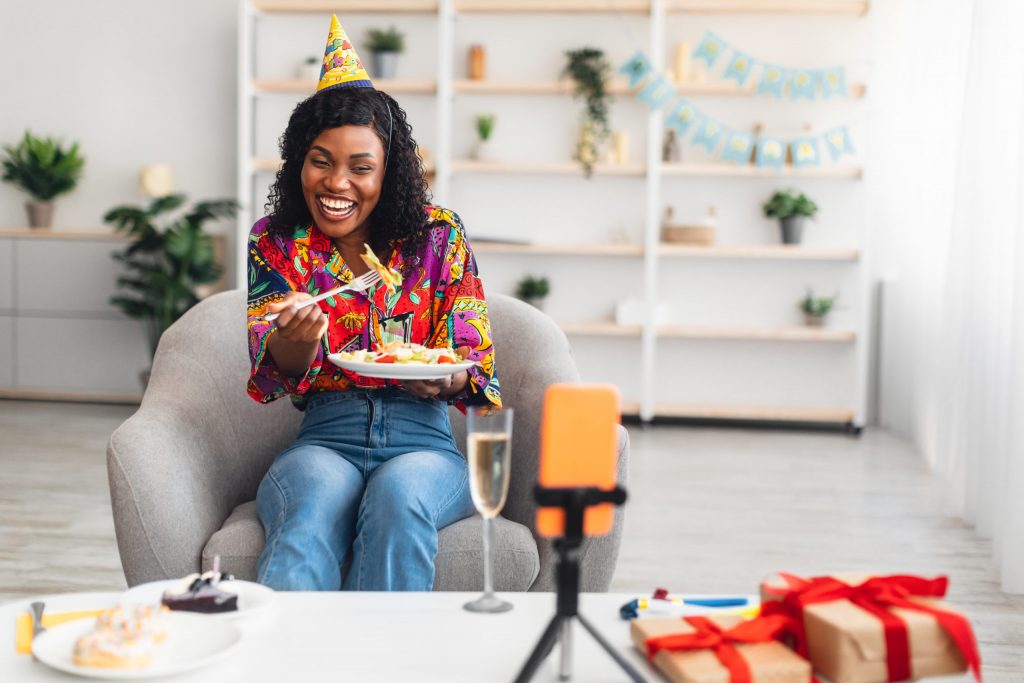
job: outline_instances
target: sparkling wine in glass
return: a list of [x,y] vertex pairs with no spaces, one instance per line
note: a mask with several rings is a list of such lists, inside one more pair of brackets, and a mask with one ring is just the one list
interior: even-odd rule
[[484,580],[484,595],[466,604],[465,609],[476,612],[503,612],[512,609],[513,605],[497,597],[493,589],[494,518],[501,512],[507,497],[510,473],[512,409],[495,410],[488,408],[474,408],[467,413],[467,454],[471,495],[474,505],[483,518]]

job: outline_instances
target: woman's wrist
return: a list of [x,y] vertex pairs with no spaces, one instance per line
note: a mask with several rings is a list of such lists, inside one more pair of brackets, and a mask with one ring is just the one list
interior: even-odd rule
[[308,372],[315,358],[320,344],[320,340],[314,340],[310,342],[298,342],[290,340],[278,334],[272,334],[267,344],[268,351],[280,371],[288,377],[302,377]]
[[469,379],[467,370],[461,370],[453,376],[451,385],[438,396],[444,400],[448,400],[462,393],[467,387]]

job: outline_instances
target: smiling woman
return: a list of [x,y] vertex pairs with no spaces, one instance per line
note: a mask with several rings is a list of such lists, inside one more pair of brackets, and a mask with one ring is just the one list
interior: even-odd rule
[[[484,290],[460,218],[451,211],[428,204],[423,170],[405,113],[390,96],[374,89],[345,33],[333,19],[318,92],[295,108],[281,141],[283,164],[269,195],[268,216],[257,222],[249,237],[248,333],[252,366],[247,392],[264,404],[286,395],[307,414],[296,440],[277,457],[258,489],[257,509],[266,532],[266,543],[258,563],[258,580],[279,590],[428,590],[432,587],[438,530],[473,513],[465,462],[452,437],[446,403],[501,407]],[[327,355],[377,347],[391,342],[414,343],[430,348],[454,349],[474,365],[439,379],[399,380],[363,376],[326,363]],[[347,282],[369,270],[362,257],[368,244],[401,278],[397,287],[344,292],[300,309],[294,305]],[[263,316],[277,312],[280,316],[270,324]]]

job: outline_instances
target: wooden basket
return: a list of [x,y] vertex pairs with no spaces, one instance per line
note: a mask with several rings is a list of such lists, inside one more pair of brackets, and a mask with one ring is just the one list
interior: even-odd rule
[[692,226],[678,225],[676,226],[665,226],[662,230],[662,241],[668,243],[690,244],[697,245],[713,245],[716,240],[716,232],[715,228],[706,226]]

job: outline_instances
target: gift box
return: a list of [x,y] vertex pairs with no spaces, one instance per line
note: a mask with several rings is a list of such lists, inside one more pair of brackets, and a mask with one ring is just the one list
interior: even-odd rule
[[811,671],[811,664],[775,639],[785,627],[788,619],[763,619],[745,620],[737,616],[717,616],[712,618],[692,617],[639,618],[631,620],[631,635],[635,644],[669,680],[675,683],[750,683],[760,681],[775,683],[809,683]]
[[808,579],[780,573],[761,584],[762,614],[785,614],[794,619],[796,632],[795,645],[797,651],[809,659],[815,670],[836,683],[881,683],[960,673],[970,668],[980,682],[980,657],[969,621],[940,600],[945,594],[948,582],[945,578],[931,579],[909,576],[876,577],[862,574],[848,574]]

